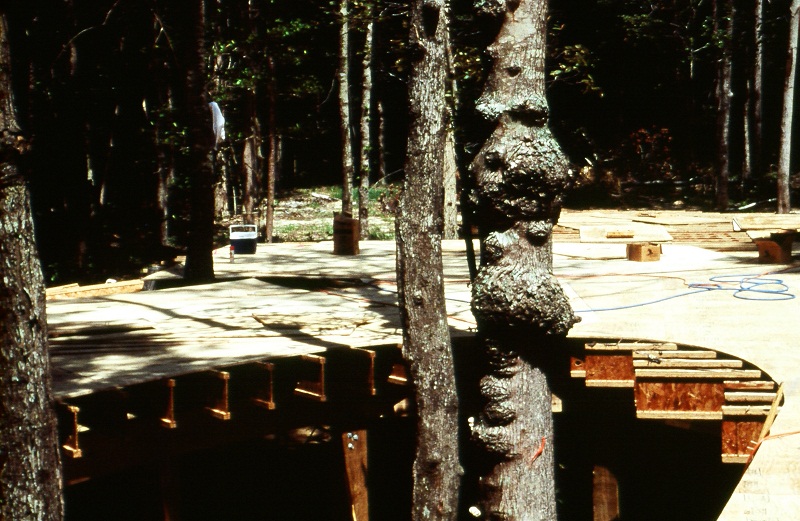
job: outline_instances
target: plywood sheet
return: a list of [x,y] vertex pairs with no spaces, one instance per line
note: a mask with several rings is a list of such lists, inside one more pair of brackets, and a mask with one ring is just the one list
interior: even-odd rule
[[632,222],[628,223],[603,225],[597,226],[580,226],[580,239],[582,243],[604,243],[608,242],[617,243],[646,242],[670,242],[672,238],[664,226],[658,225],[653,225]]
[[634,387],[637,413],[641,411],[653,411],[708,412],[721,413],[724,402],[724,385],[720,382],[685,382],[665,380],[637,380]]
[[733,231],[739,231],[762,230],[800,230],[800,214],[749,214],[745,215],[737,216],[732,219]]

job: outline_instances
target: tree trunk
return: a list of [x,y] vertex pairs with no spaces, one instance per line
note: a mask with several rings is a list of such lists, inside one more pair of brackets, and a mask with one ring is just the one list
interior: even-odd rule
[[554,338],[563,337],[577,320],[560,286],[552,274],[551,232],[559,217],[563,195],[572,180],[567,160],[547,126],[548,108],[545,96],[546,0],[521,0],[518,4],[510,2],[496,14],[505,17],[497,37],[489,49],[494,66],[477,107],[484,117],[497,123],[495,129],[476,156],[471,167],[477,184],[474,195],[485,251],[472,291],[472,307],[488,359],[487,373],[479,384],[486,406],[472,426],[472,438],[485,453],[488,466],[481,478],[482,499],[480,508],[485,520],[555,520],[556,514],[551,396],[545,372],[541,369],[553,355]]
[[340,113],[342,157],[342,213],[351,216],[353,212],[352,195],[352,190],[354,175],[354,163],[352,139],[350,125],[350,119],[349,54],[349,0],[340,0],[340,24],[339,68],[338,72],[339,86],[339,103]]
[[443,222],[444,226],[443,239],[457,239],[459,230],[458,221],[457,189],[458,167],[456,159],[455,140],[454,130],[451,124],[446,129],[444,164],[443,165],[443,187],[444,207]]
[[449,112],[448,124],[446,128],[445,161],[443,168],[444,214],[444,239],[457,239],[459,227],[458,220],[458,165],[456,153],[455,128],[453,121],[457,110],[457,105],[459,96],[453,61],[449,26],[447,32],[447,43],[446,50],[449,84],[450,103],[448,104]]
[[752,168],[753,178],[757,179],[761,177],[763,170],[763,117],[764,111],[763,100],[764,59],[765,53],[764,46],[765,36],[763,31],[764,19],[764,0],[755,0],[755,17],[754,28],[755,44],[753,58],[751,107],[752,113],[751,127],[752,157]]
[[410,373],[415,392],[417,415],[417,449],[413,469],[412,520],[456,520],[461,470],[459,463],[457,400],[453,362],[445,307],[441,244],[442,230],[442,173],[446,116],[445,83],[446,66],[445,55],[446,13],[443,0],[415,0],[412,5],[410,43],[414,50],[409,92],[411,118],[405,168],[405,184],[397,220],[397,271],[404,336],[404,355],[410,365]]
[[731,151],[730,147],[731,135],[733,87],[732,68],[733,9],[731,0],[716,0],[714,17],[715,33],[723,36],[722,52],[717,67],[716,90],[717,114],[717,171],[715,183],[715,203],[718,210],[726,210],[729,203],[729,192],[728,187],[731,171]]
[[10,74],[10,54],[8,42],[8,25],[4,6],[0,18],[0,129],[3,138],[0,144],[0,436],[2,443],[0,454],[0,519],[17,521],[36,520],[53,521],[63,519],[62,480],[56,421],[53,409],[48,351],[44,282],[35,242],[28,191],[24,179],[17,169],[17,159],[27,143],[21,136],[13,104]]
[[798,34],[800,30],[800,0],[795,0],[790,7],[790,29],[787,58],[787,62],[784,91],[778,171],[778,204],[777,209],[778,213],[789,213],[791,209],[790,183],[791,179],[792,132],[794,105],[794,89],[796,82],[797,54],[798,46]]
[[373,65],[372,53],[375,24],[372,3],[368,2],[365,7],[365,15],[368,19],[364,47],[361,121],[360,131],[361,135],[359,201],[359,210],[358,214],[360,227],[360,239],[365,239],[369,237],[368,220],[368,211],[371,165],[370,157],[373,149],[372,143],[371,120],[372,111]]
[[275,190],[278,172],[279,156],[279,148],[280,140],[278,135],[276,123],[277,97],[277,80],[274,61],[271,57],[267,57],[267,64],[269,77],[268,84],[268,134],[269,150],[267,164],[267,184],[265,206],[265,239],[267,243],[273,242],[274,227]]
[[213,144],[212,115],[205,97],[204,50],[204,5],[202,0],[181,0],[174,12],[182,14],[182,19],[173,19],[173,30],[182,27],[179,38],[173,39],[179,68],[184,74],[183,114],[188,138],[188,156],[185,163],[190,185],[190,218],[184,279],[193,282],[206,282],[214,279],[213,259],[214,207],[212,170],[210,156]]

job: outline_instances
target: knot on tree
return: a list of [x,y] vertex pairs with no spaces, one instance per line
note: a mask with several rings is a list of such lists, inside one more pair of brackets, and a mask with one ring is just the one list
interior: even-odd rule
[[486,452],[490,456],[505,460],[509,460],[514,458],[518,455],[514,452],[514,445],[504,427],[492,426],[479,422],[474,425],[472,429],[471,436],[472,441]]
[[483,265],[477,275],[472,288],[472,310],[481,331],[492,331],[488,336],[498,339],[512,335],[525,337],[518,330],[524,333],[554,335],[565,334],[577,320],[560,285],[550,271],[550,265],[541,258],[543,251],[549,246],[532,243],[528,236],[546,232],[548,225],[525,223],[520,228],[500,233],[491,233],[485,242],[486,254]]
[[472,198],[481,221],[487,223],[491,230],[501,230],[509,228],[518,221],[556,221],[560,212],[564,194],[571,185],[573,180],[567,159],[559,150],[552,135],[545,125],[531,127],[505,117],[471,165],[477,183]]
[[485,341],[485,352],[487,359],[487,363],[492,374],[499,377],[506,378],[514,376],[519,370],[520,358],[516,352],[505,347],[499,346],[493,339],[487,338]]
[[483,412],[483,418],[487,424],[494,426],[505,426],[510,424],[517,418],[517,414],[513,407],[506,401],[489,401],[485,406]]

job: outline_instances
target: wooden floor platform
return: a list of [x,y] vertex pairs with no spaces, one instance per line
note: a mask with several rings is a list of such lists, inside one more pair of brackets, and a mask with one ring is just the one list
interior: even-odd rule
[[[291,396],[303,403],[335,404],[338,396],[362,396],[364,407],[385,406],[398,396],[374,403],[405,377],[395,363],[401,336],[397,311],[393,242],[362,242],[359,256],[333,255],[332,243],[258,245],[258,252],[230,259],[226,248],[215,254],[215,271],[222,282],[203,286],[49,300],[48,309],[55,391],[62,404],[62,423],[75,438],[65,440],[67,457],[80,455],[81,441],[94,419],[112,409],[118,421],[150,415],[166,429],[188,426],[198,432],[216,432],[207,421],[236,422],[235,404],[248,400],[268,410]],[[722,421],[730,443],[720,450],[734,461],[750,461],[742,480],[719,519],[724,520],[800,519],[800,433],[800,351],[796,346],[800,328],[795,319],[800,312],[800,275],[790,266],[759,265],[751,238],[730,229],[730,216],[680,212],[649,214],[642,212],[566,212],[554,245],[554,270],[581,319],[569,335],[608,345],[606,349],[588,349],[582,362],[564,368],[564,375],[586,379],[587,386],[628,386],[633,390],[640,421],[680,420]],[[635,222],[650,222],[664,226],[673,240],[664,243],[660,261],[643,263],[626,260],[624,242],[581,243],[569,240],[582,227],[610,224],[622,228]],[[446,241],[443,248],[450,323],[453,334],[469,336],[474,330],[463,241]],[[670,389],[679,396],[701,394],[708,399],[675,410],[655,382],[692,381]],[[674,345],[676,349],[625,349],[621,368],[589,356],[620,356],[613,346],[619,341]],[[335,376],[343,367],[358,367],[357,389],[342,388]],[[151,276],[147,284],[175,285],[180,273],[164,271]],[[105,404],[93,410],[75,410],[75,404],[91,396],[102,396]],[[680,238],[711,229],[704,248]],[[81,480],[79,465],[71,476]],[[613,366],[618,373],[604,375]],[[139,453],[149,450],[144,441]]]

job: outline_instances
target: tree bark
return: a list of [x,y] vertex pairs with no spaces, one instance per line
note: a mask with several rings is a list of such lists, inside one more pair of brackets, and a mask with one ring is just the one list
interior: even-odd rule
[[340,29],[338,83],[339,83],[339,101],[342,149],[342,213],[349,216],[353,215],[352,191],[354,176],[354,164],[352,138],[350,127],[350,92],[349,73],[350,69],[349,56],[349,0],[340,0]]
[[44,282],[35,242],[28,191],[24,180],[17,168],[18,157],[27,145],[20,132],[13,103],[10,75],[10,58],[6,12],[4,6],[0,11],[0,155],[0,439],[0,519],[20,521],[33,520],[53,521],[63,519],[62,480],[56,421],[53,409],[50,372],[47,350],[47,332]]
[[366,239],[369,235],[368,223],[369,215],[368,209],[371,168],[371,153],[374,148],[371,129],[373,74],[373,43],[375,24],[373,12],[373,5],[370,1],[366,3],[365,14],[367,18],[367,27],[365,37],[363,63],[362,101],[360,123],[361,142],[360,159],[359,207],[358,213],[361,239]]
[[190,218],[184,279],[193,282],[206,282],[214,279],[213,257],[214,209],[213,184],[210,153],[212,149],[214,137],[212,130],[211,112],[205,97],[204,51],[204,5],[202,0],[182,0],[174,6],[183,18],[173,20],[173,30],[182,27],[174,41],[180,69],[184,74],[183,112],[188,140],[188,156],[185,163],[189,177],[190,205]]
[[752,111],[751,140],[753,144],[751,165],[754,178],[760,178],[763,170],[763,127],[764,103],[763,96],[764,62],[765,52],[764,47],[765,37],[763,28],[764,24],[764,0],[756,0],[755,4],[754,31],[755,42],[752,76]]
[[448,124],[446,128],[445,159],[443,170],[444,212],[444,239],[457,239],[459,230],[458,217],[458,164],[456,150],[455,130],[453,121],[457,112],[459,95],[453,61],[450,33],[450,29],[448,26],[446,51],[447,61],[447,72],[449,80],[449,95],[450,101],[448,105],[449,111]]
[[563,195],[572,182],[568,162],[547,126],[549,110],[545,96],[546,0],[523,0],[495,6],[494,14],[504,17],[498,36],[488,50],[495,64],[476,108],[497,126],[476,156],[471,167],[477,185],[473,196],[484,242],[484,254],[472,291],[472,307],[488,359],[487,373],[479,384],[486,406],[472,426],[472,439],[483,449],[488,465],[481,479],[482,496],[480,509],[484,519],[499,521],[556,519],[551,393],[542,368],[552,356],[553,338],[565,336],[577,319],[552,271],[551,233],[560,213]]
[[272,57],[267,57],[267,64],[269,76],[268,85],[268,134],[269,150],[267,164],[267,184],[265,206],[265,239],[267,243],[273,242],[274,227],[275,191],[278,173],[279,157],[279,149],[280,141],[277,129],[276,117],[277,105],[277,81],[275,64]]
[[800,30],[800,0],[794,0],[790,8],[790,29],[784,90],[779,159],[778,168],[778,202],[777,209],[778,213],[789,213],[791,209],[791,200],[790,187],[791,181],[792,131],[794,106],[794,91],[796,80],[798,37]]
[[733,20],[734,12],[732,4],[733,0],[716,0],[714,17],[715,33],[723,36],[722,51],[717,67],[716,90],[717,114],[717,173],[715,183],[715,203],[718,210],[726,210],[729,203],[729,181],[731,173],[731,152],[730,148],[731,134],[733,89],[732,66],[732,58]]
[[417,448],[413,469],[412,520],[456,520],[461,470],[459,462],[457,402],[453,361],[445,306],[441,243],[442,231],[442,173],[446,116],[445,86],[445,49],[446,13],[443,0],[415,0],[412,5],[410,38],[413,60],[409,82],[410,124],[405,167],[405,184],[397,220],[397,271],[404,336],[404,356],[408,360],[415,393],[417,416]]

